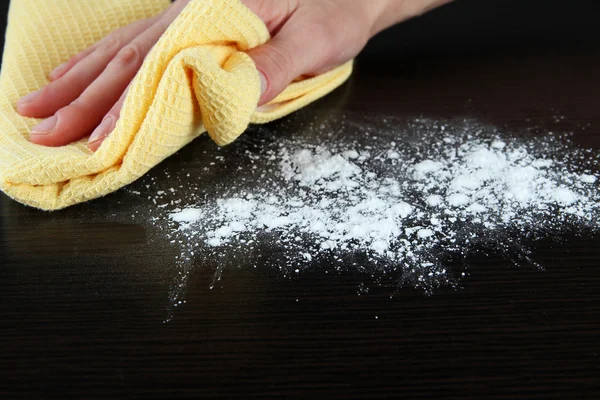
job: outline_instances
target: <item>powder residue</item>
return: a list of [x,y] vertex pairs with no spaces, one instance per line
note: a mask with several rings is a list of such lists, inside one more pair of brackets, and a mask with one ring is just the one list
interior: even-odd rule
[[448,273],[444,260],[449,252],[464,254],[474,246],[503,247],[503,240],[533,239],[568,226],[598,226],[599,198],[595,173],[575,156],[576,149],[564,160],[564,149],[559,149],[554,137],[536,138],[534,142],[475,129],[436,127],[418,143],[402,146],[380,134],[367,143],[323,139],[317,142],[284,139],[244,154],[246,164],[261,166],[250,170],[250,176],[239,180],[217,195],[172,211],[170,217],[187,242],[203,248],[206,253],[223,254],[233,251],[251,253],[267,244],[279,249],[285,256],[278,262],[295,270],[328,254],[339,260],[358,253],[365,255],[367,262],[382,268],[403,268],[413,273],[415,282],[438,282]]
[[[295,276],[310,267],[327,265],[336,269],[348,269],[397,277],[399,283],[430,291],[441,285],[454,284],[464,273],[453,275],[447,260],[466,257],[471,251],[496,251],[518,259],[529,258],[530,244],[541,238],[555,237],[562,232],[597,231],[600,218],[600,197],[598,187],[598,157],[594,152],[577,148],[569,142],[569,136],[544,133],[533,136],[519,136],[471,121],[443,122],[417,119],[409,122],[366,123],[338,120],[305,130],[301,136],[286,135],[267,127],[257,128],[207,160],[201,174],[195,175],[185,171],[170,176],[169,181],[179,182],[178,188],[150,195],[159,215],[168,225],[167,234],[181,249],[181,264],[217,265],[215,280],[226,266],[275,265],[286,275]],[[206,174],[224,177],[207,183]],[[341,130],[353,130],[354,134],[338,135]]]

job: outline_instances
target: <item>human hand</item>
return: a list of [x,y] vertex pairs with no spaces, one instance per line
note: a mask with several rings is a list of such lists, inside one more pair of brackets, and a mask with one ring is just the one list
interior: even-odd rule
[[[39,91],[26,96],[17,103],[17,111],[26,117],[48,118],[32,129],[30,140],[34,143],[49,146],[61,146],[80,139],[93,130],[88,141],[89,148],[95,152],[113,130],[124,102],[128,86],[140,68],[146,55],[190,0],[177,0],[160,15],[120,28],[53,71],[49,77],[52,82]],[[269,42],[248,52],[255,63],[261,77],[262,94],[258,105],[268,103],[286,88],[296,77],[315,75],[340,65],[356,56],[372,35],[392,24],[421,13],[427,9],[451,0],[378,0],[371,2],[359,0],[241,0],[244,4],[262,19],[273,37]]]

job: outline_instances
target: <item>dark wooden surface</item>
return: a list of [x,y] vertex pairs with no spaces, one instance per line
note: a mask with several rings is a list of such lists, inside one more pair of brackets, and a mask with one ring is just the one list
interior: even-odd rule
[[[514,264],[497,254],[468,256],[469,274],[459,289],[442,288],[429,297],[417,290],[401,289],[390,298],[390,288],[374,288],[369,294],[357,295],[357,288],[366,278],[350,272],[326,275],[327,265],[320,265],[293,279],[281,277],[275,267],[227,269],[220,284],[210,291],[208,282],[215,266],[197,267],[190,275],[185,297],[187,303],[175,312],[171,321],[163,324],[174,276],[173,249],[151,245],[147,228],[141,224],[101,222],[103,214],[134,211],[140,204],[137,198],[120,193],[57,213],[44,213],[19,205],[0,194],[0,395],[4,398],[231,398],[279,398],[324,395],[330,398],[508,399],[600,399],[600,241],[596,235],[569,235],[535,244],[532,258],[545,268]],[[533,127],[573,131],[576,144],[600,150],[600,55],[597,24],[598,6],[592,1],[463,1],[397,28],[377,38],[359,59],[353,79],[335,93],[301,112],[308,116],[340,111],[366,115],[426,116],[433,118],[471,117],[514,131]],[[165,163],[170,169],[185,168],[208,142],[199,140]],[[161,180],[160,169],[150,172]],[[567,118],[556,122],[556,114]]]

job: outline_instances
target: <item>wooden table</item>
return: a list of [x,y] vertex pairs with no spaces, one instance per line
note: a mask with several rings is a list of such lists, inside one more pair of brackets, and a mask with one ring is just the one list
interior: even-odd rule
[[[197,266],[189,276],[185,296],[186,304],[175,311],[170,322],[164,324],[174,277],[174,249],[152,245],[143,224],[102,222],[103,214],[134,211],[140,200],[121,191],[102,199],[55,213],[43,213],[18,204],[0,194],[0,393],[3,399],[86,398],[284,398],[322,395],[328,398],[517,399],[600,399],[600,237],[569,235],[536,243],[532,258],[545,268],[513,264],[498,254],[467,256],[468,274],[460,289],[442,288],[430,296],[406,287],[390,295],[390,287],[376,287],[368,293],[356,294],[367,278],[351,272],[327,273],[328,265],[320,265],[292,279],[282,277],[275,267],[227,269],[219,285],[209,290],[209,281],[215,266]],[[474,118],[510,131],[533,128],[573,131],[575,144],[600,151],[600,53],[596,1],[462,1],[388,31],[374,40],[359,59],[351,82],[298,114],[309,117],[334,111],[366,115],[385,114],[399,117]],[[199,140],[164,163],[169,169],[194,168],[196,155],[209,144]],[[159,168],[151,172],[158,180],[165,179]]]

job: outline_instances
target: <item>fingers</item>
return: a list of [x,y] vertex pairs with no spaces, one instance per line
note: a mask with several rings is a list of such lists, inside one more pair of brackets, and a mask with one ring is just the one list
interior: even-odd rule
[[304,8],[300,7],[284,24],[276,35],[267,43],[249,51],[248,55],[253,59],[261,77],[262,94],[259,102],[259,106],[269,102],[282,92],[292,81],[303,75],[313,75],[323,72],[349,60],[355,54],[353,46],[344,44],[352,34],[344,35],[345,30],[352,31],[352,27],[343,27],[343,24],[328,20],[322,16],[321,7],[316,9]]
[[169,10],[166,9],[156,16],[141,20],[135,22],[119,29],[115,31],[101,41],[93,45],[74,56],[68,61],[58,66],[50,73],[48,77],[50,81],[54,81],[62,77],[83,59],[96,50],[100,46],[104,45],[104,42],[109,41],[114,37],[118,37],[120,42],[124,44],[127,43],[161,18]]
[[70,69],[94,51],[98,46],[98,42],[92,46],[79,53],[73,57],[68,61],[60,65],[53,70],[48,76],[50,81],[54,81],[60,78],[66,74]]
[[[32,129],[30,140],[35,143],[48,146],[61,146],[80,139],[96,128],[110,109],[115,105],[141,66],[146,55],[164,32],[169,24],[159,20],[128,44],[121,48],[99,76],[73,101],[68,105],[62,108],[52,117]],[[105,127],[112,120],[107,117]],[[64,80],[70,75],[66,74]]]
[[286,25],[284,26],[278,35],[265,44],[249,51],[248,54],[253,60],[259,72],[261,80],[261,88],[262,94],[258,105],[262,105],[272,100],[287,87],[289,83],[297,77],[304,73],[312,63],[310,46],[305,43],[301,40],[302,36],[294,37]]
[[[101,145],[108,137],[114,129],[117,121],[120,117],[120,113],[125,101],[130,85],[130,83],[119,99],[106,114],[102,120],[102,121],[91,134],[88,140],[88,145],[89,149],[95,152],[99,149]],[[179,13],[189,2],[189,0],[178,0],[171,9],[168,9],[160,15],[166,15],[167,21],[163,21],[162,27],[164,31],[168,25],[168,21],[175,18]]]
[[36,93],[33,93],[21,99],[17,104],[17,109],[21,115],[37,118],[44,118],[52,115],[59,109],[66,106],[78,98],[91,83],[103,72],[107,65],[119,51],[118,42],[114,41],[108,41],[79,62],[79,63],[62,77],[51,83]]
[[[35,143],[50,146],[60,146],[80,139],[93,130],[87,145],[95,151],[114,129],[126,96],[126,89],[140,68],[146,55],[189,0],[178,0],[157,19],[131,25],[81,53],[51,73],[52,82],[38,93],[28,95],[18,103],[18,110],[22,115],[40,118],[53,115],[32,129],[30,140]],[[260,73],[262,90],[259,105],[267,103],[276,97],[295,79],[303,75],[317,74],[348,60],[358,52],[365,41],[352,36],[354,31],[364,31],[357,28],[356,18],[350,21],[346,18],[334,18],[339,12],[339,7],[329,2],[301,3],[295,0],[268,2],[264,0],[243,0],[247,3],[254,2],[254,11],[259,15],[270,15],[265,21],[274,38],[267,43],[248,52]],[[265,4],[273,4],[279,7],[266,7]]]
[[271,34],[275,35],[290,17],[299,7],[300,0],[241,0],[245,5],[264,22]]
[[129,85],[117,102],[105,116],[100,124],[92,133],[89,138],[88,143],[89,149],[95,152],[107,137],[111,134],[115,127],[116,123],[120,116],[120,112],[122,108],[129,89]]
[[22,98],[17,104],[17,111],[22,115],[37,118],[44,118],[52,115],[61,108],[69,104],[80,96],[83,92],[104,70],[109,63],[122,48],[150,26],[152,20],[142,20],[117,31],[88,49],[72,58],[71,60],[54,70],[50,75],[55,80],[39,91],[32,93]]

